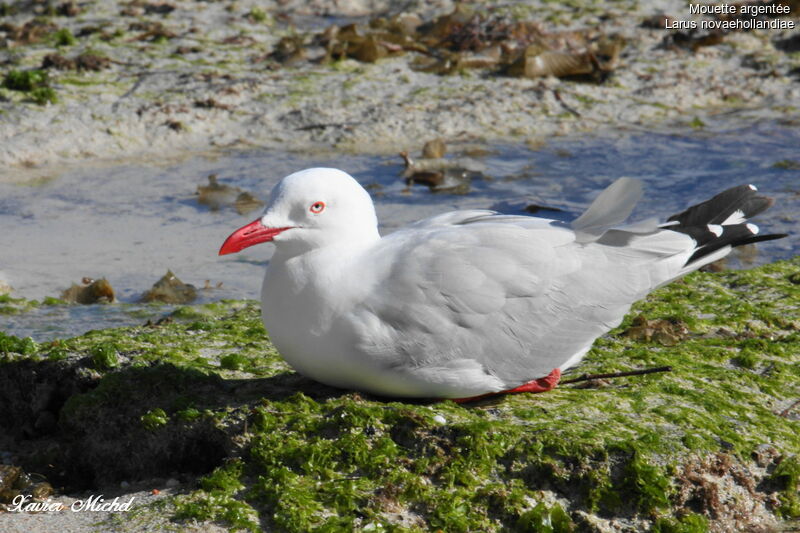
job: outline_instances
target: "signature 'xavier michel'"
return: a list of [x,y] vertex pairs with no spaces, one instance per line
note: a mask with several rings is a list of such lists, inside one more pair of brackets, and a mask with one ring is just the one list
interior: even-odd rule
[[234,232],[221,247],[220,256],[269,240],[276,244],[262,287],[262,317],[273,343],[294,369],[322,383],[389,396],[459,398],[502,392],[538,392],[555,387],[563,370],[579,362],[597,337],[619,324],[631,304],[656,288],[728,254],[734,246],[783,236],[758,234],[758,228],[747,220],[773,204],[750,185],[737,186],[670,218],[664,225],[652,220],[621,226],[642,194],[640,182],[623,177],[602,192],[585,213],[569,225],[536,217],[502,215],[489,211],[454,211],[424,220],[384,237],[379,236],[373,203],[367,192],[349,175],[337,169],[313,168],[289,175],[275,186],[264,216]]

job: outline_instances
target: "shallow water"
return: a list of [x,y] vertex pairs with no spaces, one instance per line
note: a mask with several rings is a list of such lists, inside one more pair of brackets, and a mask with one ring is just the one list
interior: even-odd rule
[[[235,256],[217,257],[217,250],[229,233],[258,216],[259,210],[243,216],[228,208],[213,212],[197,202],[195,190],[213,172],[221,182],[253,192],[263,200],[274,183],[289,172],[312,166],[335,166],[351,173],[372,191],[384,234],[421,217],[459,208],[489,208],[510,213],[522,213],[526,204],[538,204],[563,210],[559,212],[541,211],[540,216],[570,220],[585,208],[597,192],[621,176],[635,176],[645,181],[645,196],[632,218],[666,217],[729,186],[749,182],[776,199],[776,206],[756,221],[764,232],[792,232],[800,210],[800,171],[775,167],[776,161],[800,161],[800,128],[764,122],[745,125],[711,124],[702,131],[615,131],[602,135],[556,138],[535,149],[522,145],[488,145],[489,155],[464,159],[465,165],[484,176],[474,178],[469,195],[433,194],[419,185],[409,192],[400,177],[403,165],[399,157],[342,155],[320,156],[253,150],[220,154],[187,156],[184,160],[166,165],[149,162],[68,170],[54,179],[32,185],[0,184],[0,271],[14,288],[13,296],[38,299],[55,295],[83,277],[107,277],[122,302],[132,303],[169,269],[185,282],[202,287],[208,279],[214,289],[202,291],[199,302],[225,298],[258,298],[264,263],[272,251],[268,245],[251,248]],[[82,333],[88,329],[142,323],[146,317],[162,315],[171,308],[110,305],[81,308],[45,308],[20,315],[0,317],[0,330],[41,340]],[[759,244],[757,254],[749,253],[731,264],[748,266],[797,255],[800,242],[793,234],[787,239]]]

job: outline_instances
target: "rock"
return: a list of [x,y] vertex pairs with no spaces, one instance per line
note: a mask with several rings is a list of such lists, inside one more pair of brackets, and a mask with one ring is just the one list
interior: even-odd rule
[[[655,333],[626,336],[621,328],[599,339],[575,373],[597,374],[666,365],[672,372],[611,378],[603,388],[578,388],[566,383],[550,393],[509,395],[470,404],[381,398],[324,386],[296,374],[284,364],[261,326],[260,309],[253,301],[221,302],[175,311],[173,321],[154,328],[132,327],[91,332],[66,341],[62,361],[50,360],[48,344],[34,344],[25,354],[0,351],[0,434],[26,471],[44,474],[51,485],[93,490],[134,479],[161,479],[168,486],[184,476],[203,476],[191,494],[178,497],[169,518],[216,520],[246,528],[282,531],[307,531],[325,526],[332,530],[389,529],[398,521],[420,530],[485,531],[520,528],[538,532],[547,523],[555,531],[743,531],[773,528],[796,510],[800,447],[797,420],[796,368],[800,363],[800,342],[794,334],[770,343],[762,335],[776,335],[797,308],[797,287],[788,277],[800,267],[800,257],[750,270],[688,276],[684,282],[664,287],[634,307],[631,328],[672,328],[684,318],[714,311],[714,322],[741,332],[756,315],[765,328],[756,338],[686,336],[675,345],[653,345]],[[47,439],[32,439],[26,429],[45,410],[57,415],[58,423]],[[119,363],[94,371],[93,354],[113,349]],[[220,363],[234,352],[242,364],[229,371]],[[747,353],[753,366],[730,365],[732,356]],[[2,337],[4,347],[22,343]],[[771,365],[772,372],[752,371]]]
[[642,20],[641,27],[651,29],[663,30],[674,23],[675,17],[662,13],[657,13],[657,14],[647,17]]
[[60,15],[68,17],[73,17],[77,16],[80,12],[80,8],[74,0],[68,2],[64,2],[59,5],[57,10]]
[[0,502],[7,503],[12,499],[9,497],[12,489],[15,485],[22,472],[20,467],[9,465],[0,465]]
[[171,272],[169,269],[164,276],[154,284],[150,290],[143,294],[140,301],[145,302],[152,302],[156,301],[166,303],[171,303],[175,304],[182,303],[189,303],[195,300],[197,296],[197,290],[193,285],[184,283]]
[[42,61],[41,68],[45,69],[54,68],[58,70],[71,70],[75,69],[75,61],[67,58],[58,53],[52,53],[44,56]]
[[636,340],[648,342],[652,341],[667,346],[673,346],[677,344],[688,336],[689,331],[684,322],[659,319],[653,320],[647,320],[643,315],[639,315],[634,320],[632,326],[622,334]]
[[423,159],[438,159],[444,157],[446,150],[446,146],[444,140],[440,138],[427,141],[423,147],[422,154]]
[[73,284],[61,294],[60,298],[65,301],[71,303],[87,304],[104,303],[111,303],[115,302],[115,296],[114,291],[110,283],[104,278],[96,280],[87,277],[82,280],[82,285]]
[[220,183],[216,174],[211,174],[207,177],[208,181],[208,185],[198,185],[197,189],[198,201],[200,204],[207,205],[213,212],[227,206],[234,205],[242,192],[240,188]]
[[591,77],[599,80],[615,68],[621,51],[624,45],[624,40],[616,38],[609,38],[600,41],[579,52],[563,51],[545,48],[540,44],[533,44],[527,47],[524,51],[508,68],[507,73],[512,76],[531,78],[537,78],[550,76],[561,77]]
[[49,411],[41,411],[38,416],[34,424],[34,428],[39,436],[54,433],[57,428],[57,419],[53,413]]
[[415,163],[410,157],[407,152],[403,151],[399,155],[404,159],[405,169],[402,175],[406,184],[410,187],[416,184],[427,186],[432,193],[467,194],[470,190],[470,173],[467,169],[447,164],[434,166],[425,165],[429,162],[425,160],[420,163]]
[[234,205],[237,212],[242,215],[246,214],[252,211],[263,207],[266,204],[250,193],[245,191],[240,193],[236,198]]
[[111,63],[110,58],[102,55],[85,52],[76,57],[74,61],[76,69],[80,71],[100,71],[109,67]]
[[524,207],[524,212],[532,214],[539,213],[540,211],[559,212],[563,212],[563,209],[555,207],[548,206],[537,204],[529,204]]

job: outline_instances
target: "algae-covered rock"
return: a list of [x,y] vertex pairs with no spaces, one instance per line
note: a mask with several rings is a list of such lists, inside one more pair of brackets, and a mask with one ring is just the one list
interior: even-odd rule
[[29,474],[25,472],[19,467],[8,465],[0,464],[0,504],[4,504],[13,503],[15,498],[22,496],[38,501],[43,500],[53,493],[53,488],[48,482],[35,482]]
[[197,296],[197,290],[193,285],[184,283],[169,269],[153,286],[152,288],[144,293],[141,298],[141,302],[153,302],[176,303],[178,304],[189,303],[195,300]]
[[232,205],[235,201],[235,199],[240,192],[240,188],[224,184],[219,183],[216,173],[208,175],[208,185],[197,185],[198,203],[209,206],[214,212],[225,206]]
[[[580,388],[567,383],[546,394],[507,396],[460,405],[450,401],[413,402],[373,397],[320,385],[289,370],[267,340],[255,302],[225,302],[178,309],[161,325],[97,331],[53,345],[6,341],[0,356],[0,425],[6,431],[49,410],[59,419],[55,433],[43,434],[32,425],[17,437],[26,470],[41,472],[67,486],[94,487],[122,480],[205,472],[192,493],[173,498],[176,519],[219,520],[234,527],[267,531],[356,530],[430,531],[734,531],[771,527],[800,516],[800,332],[797,321],[800,287],[793,279],[800,268],[800,258],[747,271],[693,274],[656,292],[637,305],[621,326],[599,340],[575,374],[613,373],[669,365],[671,372],[608,379],[604,388]],[[117,364],[100,368],[91,363],[98,346],[113,346]],[[662,328],[670,335],[667,344],[657,334]]]
[[[216,174],[212,174],[208,176],[208,185],[198,185],[197,189],[198,199],[198,203],[209,206],[212,211],[216,211],[228,206],[233,206],[239,214],[245,214],[253,210],[263,207],[264,203],[250,192],[244,191],[237,187],[219,183]],[[208,107],[221,105],[215,102],[205,101],[201,105]]]
[[426,159],[438,159],[443,158],[446,152],[446,145],[444,140],[440,138],[436,138],[426,142],[423,147],[422,153],[422,157]]
[[[328,61],[349,58],[368,63],[409,52],[419,53],[410,63],[419,70],[443,74],[451,74],[469,69],[490,69],[518,77],[538,78],[550,76],[563,77],[583,77],[599,81],[616,68],[618,57],[625,43],[621,37],[604,35],[596,29],[586,29],[561,32],[546,32],[542,21],[514,21],[507,17],[474,10],[460,2],[451,13],[442,15],[427,22],[401,15],[388,19],[381,17],[373,18],[367,26],[349,23],[342,26],[332,26],[317,34],[311,42],[324,45]],[[284,38],[271,55],[277,59],[298,56],[294,50],[300,46],[297,39],[288,44]]]
[[91,278],[85,277],[80,285],[74,283],[67,289],[62,292],[60,298],[65,301],[71,303],[86,304],[84,305],[99,303],[113,303],[115,300],[115,294],[113,288],[106,278],[95,280]]
[[[398,154],[403,158],[405,167],[402,176],[407,186],[426,185],[432,193],[469,194],[472,171],[436,157],[432,159],[424,155],[422,163],[413,161],[406,150]],[[426,150],[430,151],[429,144],[426,143],[423,154]],[[442,142],[441,150],[443,155],[444,147]]]
[[654,320],[647,320],[642,314],[634,318],[630,328],[626,330],[623,334],[635,340],[646,341],[655,341],[667,346],[673,346],[685,339],[689,332],[685,325],[677,320],[666,320],[662,319]]

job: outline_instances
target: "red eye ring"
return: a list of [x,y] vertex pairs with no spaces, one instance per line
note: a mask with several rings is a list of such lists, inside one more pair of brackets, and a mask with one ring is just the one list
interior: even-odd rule
[[318,201],[314,203],[308,208],[311,213],[318,214],[322,212],[325,208],[326,207],[325,203],[321,201]]

